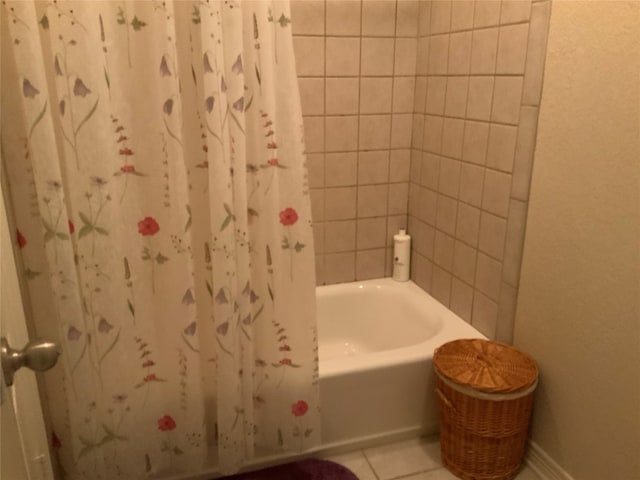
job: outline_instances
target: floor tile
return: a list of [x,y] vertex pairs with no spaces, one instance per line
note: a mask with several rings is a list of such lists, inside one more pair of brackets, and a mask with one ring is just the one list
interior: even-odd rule
[[441,467],[439,451],[439,444],[436,438],[426,438],[428,439],[420,438],[412,439],[365,450],[364,453],[380,480],[390,480],[397,477],[416,473],[434,469]]
[[439,469],[421,473],[402,478],[402,480],[460,480],[445,468],[439,468]]
[[354,473],[359,480],[378,480],[362,451],[353,452],[326,457],[326,459],[344,466]]

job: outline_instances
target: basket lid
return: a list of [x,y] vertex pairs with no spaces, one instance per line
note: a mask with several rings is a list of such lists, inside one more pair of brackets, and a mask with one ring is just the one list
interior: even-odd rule
[[495,393],[508,393],[528,388],[536,382],[538,375],[536,363],[526,354],[510,346],[498,342],[480,339],[461,339],[446,343],[435,350],[433,360],[435,368],[440,375],[459,385],[470,387],[479,391]]

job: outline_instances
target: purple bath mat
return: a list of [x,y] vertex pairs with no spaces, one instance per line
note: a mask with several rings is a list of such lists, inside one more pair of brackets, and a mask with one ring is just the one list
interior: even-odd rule
[[349,470],[341,465],[327,460],[311,459],[306,459],[300,461],[289,463],[252,472],[245,473],[224,477],[219,480],[358,480],[358,478]]

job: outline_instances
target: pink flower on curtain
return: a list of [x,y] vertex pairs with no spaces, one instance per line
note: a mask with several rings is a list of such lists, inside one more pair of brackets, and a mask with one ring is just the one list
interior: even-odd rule
[[298,215],[295,209],[288,207],[280,212],[279,215],[280,219],[280,223],[285,226],[290,226],[296,223],[298,219]]
[[27,241],[23,234],[19,231],[21,230],[16,229],[18,247],[22,249],[27,243]]
[[75,228],[74,223],[70,220],[68,220],[68,223],[69,233],[72,234],[75,232]]
[[151,236],[156,234],[160,230],[159,225],[156,220],[152,217],[146,217],[138,223],[138,229],[140,234],[144,236]]
[[176,427],[176,423],[174,419],[169,415],[164,416],[158,420],[158,428],[162,431],[170,431],[175,429]]
[[303,400],[299,400],[299,401],[293,404],[292,403],[291,410],[293,415],[297,417],[305,415],[309,408],[307,403]]
[[135,166],[133,165],[125,165],[120,168],[121,172],[126,173],[135,173]]

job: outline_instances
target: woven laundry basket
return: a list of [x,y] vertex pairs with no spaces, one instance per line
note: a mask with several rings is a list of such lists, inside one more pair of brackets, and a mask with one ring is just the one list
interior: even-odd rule
[[524,454],[533,403],[533,394],[537,385],[538,371],[535,363],[529,356],[510,346],[492,341],[477,339],[463,339],[446,343],[435,350],[433,362],[437,376],[436,387],[439,398],[441,423],[440,430],[441,455],[443,464],[455,475],[466,480],[510,480],[517,475]]

